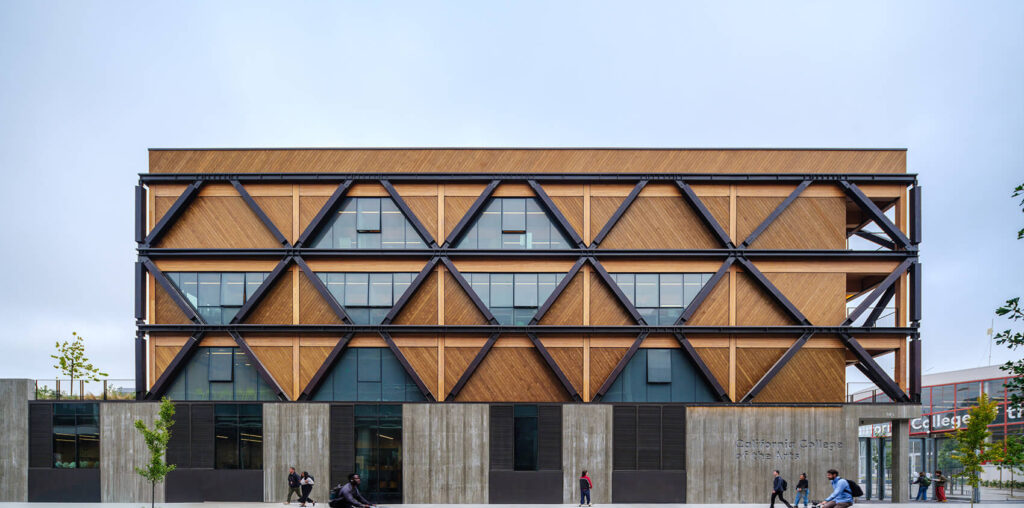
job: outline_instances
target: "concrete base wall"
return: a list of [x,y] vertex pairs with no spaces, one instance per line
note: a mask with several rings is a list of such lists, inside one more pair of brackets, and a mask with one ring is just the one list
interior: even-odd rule
[[[159,403],[140,403],[120,402],[100,404],[100,466],[101,502],[149,502],[153,493],[152,485],[135,471],[135,467],[145,467],[149,460],[150,454],[143,437],[134,427],[134,422],[139,419],[151,428],[159,412]],[[155,489],[155,502],[164,502],[164,483],[158,483]]]
[[26,379],[0,379],[0,442],[0,502],[27,502],[28,496],[28,401],[34,398],[34,381]]
[[769,502],[774,469],[778,469],[790,485],[786,496],[791,500],[800,473],[807,473],[810,484],[810,496],[814,499],[822,499],[832,492],[825,477],[825,471],[833,467],[843,474],[855,474],[857,463],[857,425],[847,425],[843,408],[727,407],[693,407],[687,409],[687,484],[686,499],[688,503],[765,503]]
[[403,409],[403,502],[407,504],[432,504],[467,503],[482,504],[488,502],[489,482],[489,410],[486,404],[404,404]]
[[586,469],[594,485],[591,494],[591,502],[601,504],[610,503],[612,499],[612,405],[603,405],[565,404],[563,408],[562,462],[563,476],[563,502],[569,504],[578,504],[580,499],[579,476],[582,470]]
[[287,476],[289,467],[294,467],[299,475],[305,470],[317,480],[310,497],[325,506],[328,499],[330,466],[329,461],[329,440],[330,428],[329,405],[304,403],[263,404],[263,448],[264,480],[263,484],[264,502],[284,502],[288,491]]

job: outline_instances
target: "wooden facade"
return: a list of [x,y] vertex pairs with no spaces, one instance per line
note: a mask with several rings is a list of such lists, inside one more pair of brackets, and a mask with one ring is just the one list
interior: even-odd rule
[[[149,175],[280,173],[452,173],[449,178],[404,181],[394,177],[393,188],[437,244],[441,245],[486,189],[486,182],[459,180],[458,173],[675,174],[906,174],[903,150],[368,150],[151,150]],[[740,263],[731,264],[686,325],[709,327],[783,327],[789,325],[840,326],[847,317],[848,298],[871,289],[900,265],[898,258],[810,255],[811,251],[847,251],[847,241],[866,219],[839,185],[815,180],[748,247],[762,251],[808,251],[808,257],[763,255],[750,261],[809,322],[800,324]],[[597,246],[594,240],[634,189],[634,181],[541,180],[540,186],[588,249],[672,251],[680,255],[603,257],[599,263],[609,273],[716,273],[722,258],[685,255],[679,251],[720,249],[717,237],[672,181],[652,181],[639,192]],[[563,402],[573,398],[528,335],[502,332],[453,399],[449,395],[489,339],[488,333],[438,329],[438,333],[390,333],[394,345],[437,402]],[[272,272],[288,250],[227,177],[205,183],[144,253],[161,272]],[[543,348],[582,400],[590,403],[637,338],[635,334],[587,333],[586,326],[632,326],[638,323],[593,265],[584,262],[534,329]],[[437,262],[391,322],[395,325],[484,326],[489,322],[456,277],[478,272],[568,273],[577,259],[565,256],[511,258],[481,255],[451,258],[457,273]],[[844,402],[845,368],[858,360],[836,335],[814,334],[751,400],[775,403]],[[750,335],[738,332],[686,336],[730,401],[739,402],[795,343],[800,334]],[[295,332],[238,332],[289,401],[298,399],[342,337],[298,327]],[[797,182],[748,181],[693,182],[692,190],[734,245],[739,245],[796,189]],[[241,324],[288,325],[343,325],[329,301],[299,265],[292,262],[267,288]],[[328,203],[339,184],[282,178],[242,182],[244,190],[289,244],[294,244]],[[433,255],[383,256],[350,253],[305,258],[311,271],[420,272]],[[152,388],[192,333],[149,330],[145,335],[145,382]],[[143,325],[189,325],[190,319],[151,272],[145,272]],[[187,183],[144,180],[144,236],[149,235],[188,188]],[[908,184],[883,180],[856,184],[880,209],[895,209],[895,224],[908,236]],[[907,334],[874,334],[856,339],[873,356],[895,352],[898,366],[892,377],[905,392],[909,386]],[[909,276],[902,274],[895,285],[896,327],[908,327]],[[390,196],[386,186],[363,175],[344,196]],[[493,190],[496,197],[534,197],[538,194],[524,181],[504,181]],[[639,344],[639,348],[680,348],[680,341],[670,333],[651,333]],[[347,348],[390,346],[382,335],[363,331],[348,339]],[[238,340],[225,332],[201,334],[198,346],[238,346]],[[545,326],[582,327],[577,334],[543,330]]]

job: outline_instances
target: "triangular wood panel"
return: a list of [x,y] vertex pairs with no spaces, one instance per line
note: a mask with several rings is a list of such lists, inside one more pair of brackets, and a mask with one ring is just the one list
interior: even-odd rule
[[694,314],[687,322],[688,325],[695,326],[729,326],[729,280],[730,274],[726,272],[714,287],[709,295],[698,307]]
[[[840,403],[845,401],[845,357],[843,349],[818,349],[802,348],[786,364],[761,392],[754,398],[752,402],[771,403],[801,402]],[[814,372],[814,378],[809,380],[808,373]]]
[[[188,186],[189,185],[151,185],[149,189],[150,194],[153,195],[153,210],[151,216],[151,225],[155,227],[163,217]],[[147,233],[152,232],[150,228]],[[159,191],[159,195],[154,195]]]
[[438,243],[443,243],[448,237],[453,229],[467,213],[469,209],[486,187],[485,183],[478,185],[459,185],[464,190],[470,191],[462,194],[472,194],[471,196],[463,195],[458,196],[450,195],[445,195],[444,210],[444,231],[443,238],[438,239]]
[[279,277],[273,284],[243,322],[247,324],[290,324],[294,323],[293,302],[293,292],[292,281],[295,274],[290,268],[281,273]]
[[601,277],[597,273],[591,272],[590,288],[590,325],[634,325],[636,322]]
[[578,235],[582,238],[584,237],[583,224],[584,224],[583,209],[583,198],[570,196],[550,196],[552,201],[561,213],[575,230]]
[[[438,225],[437,196],[411,196],[407,197],[403,195],[402,197],[414,215],[434,237],[436,241],[439,234]],[[429,239],[423,239],[424,243],[429,243]]]
[[444,290],[444,308],[445,324],[458,325],[484,325],[488,324],[487,320],[474,304],[470,296],[465,292],[451,273],[443,269],[445,275]]
[[154,282],[155,303],[154,315],[152,321],[153,324],[189,324],[191,322],[185,314],[161,285]]
[[597,236],[613,215],[624,200],[626,196],[618,197],[592,196],[590,202],[590,235],[591,239]]
[[727,392],[729,391],[729,348],[721,348],[703,347],[701,348],[695,348],[702,361],[703,361],[721,387]]
[[[181,351],[182,346],[178,345],[156,345],[153,349],[153,363],[151,377],[150,379],[155,382],[167,368],[176,355]],[[183,342],[187,340],[187,337],[179,337]],[[166,335],[159,338],[169,338]],[[151,335],[151,339],[156,338]]]
[[741,326],[780,326],[798,324],[775,299],[772,295],[762,288],[754,278],[745,272],[736,272],[737,278],[736,293],[736,325]]
[[401,352],[416,373],[436,399],[438,398],[437,374],[438,362],[438,353],[436,347],[420,347],[399,347]]
[[432,270],[426,279],[416,291],[393,321],[394,324],[423,324],[434,325],[438,324],[437,305],[438,279],[437,270]]
[[545,325],[575,325],[579,326],[583,324],[583,297],[584,273],[579,270],[563,291],[558,297],[538,324]]
[[578,347],[545,347],[558,366],[563,372],[577,392],[583,394],[583,349]]
[[[299,229],[300,235],[308,228],[311,222],[327,202],[330,196],[300,196],[299,201]],[[306,242],[307,246],[316,238],[311,238]]]
[[566,390],[535,348],[531,347],[498,347],[503,340],[499,339],[495,347],[491,349],[457,397],[457,401],[464,402],[564,402],[570,400]]
[[781,357],[786,352],[786,348],[738,348],[736,354],[736,386],[735,393],[737,398],[741,398],[753,388],[756,384]]
[[846,317],[845,300],[836,298],[821,298],[822,294],[841,294],[845,291],[846,273],[765,273],[766,277],[797,307],[812,324],[820,326],[836,326],[843,322]]
[[[698,196],[714,218],[728,235],[730,222],[730,198],[723,196]],[[733,243],[736,244],[742,242],[742,238],[738,240],[733,238]]]
[[299,356],[299,383],[300,391],[306,387],[312,378],[327,358],[333,348],[330,346],[301,346]]
[[232,186],[226,184],[211,184],[207,187],[223,187],[224,192],[231,195],[205,196],[201,195],[195,198],[159,240],[157,247],[170,248],[275,248],[282,247]]
[[298,238],[293,233],[293,198],[290,196],[253,196],[253,199],[280,232],[293,244]]
[[[767,229],[751,244],[751,248],[762,249],[846,249],[846,207],[845,198],[837,197],[799,197],[789,205]],[[737,231],[742,242],[785,198],[779,197],[739,197],[737,201]]]
[[304,272],[300,272],[297,276],[299,277],[299,322],[302,324],[343,324],[343,322],[336,314]]
[[671,184],[652,184],[645,187],[605,238],[599,247],[613,249],[700,249],[721,248],[720,244],[692,208],[683,198],[677,189],[673,192],[677,195],[665,196]]
[[445,347],[444,352],[444,371],[445,375],[444,386],[445,396],[449,395],[448,394],[465,372],[469,365],[479,352],[480,347]]
[[290,346],[251,346],[253,352],[277,383],[287,395],[290,400],[295,400],[297,394],[293,391],[293,361],[292,354],[294,349]]
[[592,397],[602,386],[614,369],[618,363],[624,356],[628,349],[627,347],[595,347],[591,346],[589,355],[590,357],[590,393]]

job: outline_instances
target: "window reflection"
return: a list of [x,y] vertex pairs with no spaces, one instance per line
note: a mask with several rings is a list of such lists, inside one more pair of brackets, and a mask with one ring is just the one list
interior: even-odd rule
[[541,207],[536,198],[492,198],[456,245],[456,248],[489,250],[494,249],[569,249],[569,243],[560,229]]
[[268,273],[264,272],[166,272],[165,275],[178,290],[191,307],[209,324],[227,324],[234,318],[238,311],[264,281]]
[[354,272],[336,273],[318,272],[317,275],[326,286],[339,305],[341,305],[355,324],[380,324],[410,285],[416,274],[412,273],[358,273]]
[[95,403],[59,403],[53,405],[53,468],[98,468],[100,457],[99,414],[99,405]]

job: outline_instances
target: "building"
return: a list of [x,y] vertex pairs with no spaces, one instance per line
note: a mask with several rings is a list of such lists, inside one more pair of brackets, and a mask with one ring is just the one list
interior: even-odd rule
[[[911,475],[923,471],[930,476],[936,469],[948,474],[958,472],[962,467],[950,456],[956,447],[951,435],[965,424],[969,409],[977,404],[978,398],[983,392],[998,403],[997,417],[989,427],[994,441],[1004,441],[1007,435],[1024,435],[1024,415],[1021,408],[1008,405],[1010,395],[1004,385],[1013,376],[1009,376],[996,365],[926,375],[922,376],[922,416],[910,421],[909,459]],[[891,447],[891,424],[875,424],[860,427],[860,454],[859,477],[869,498],[884,499],[892,495],[891,454],[885,451]],[[873,390],[854,394],[854,402],[883,402],[888,399],[885,395]],[[985,478],[998,479],[999,475],[993,466],[986,466]]]
[[[595,479],[594,502],[761,502],[775,468],[791,478],[808,471],[814,492],[825,491],[824,469],[855,469],[858,423],[891,422],[904,431],[919,411],[920,375],[920,189],[902,150],[471,149],[252,150],[153,150],[136,190],[136,383],[140,402],[93,404],[29,403],[28,499],[126,499],[149,488],[131,476],[131,439],[114,445],[104,432],[120,434],[134,414],[151,414],[161,396],[179,401],[168,459],[178,465],[159,493],[168,501],[282,499],[287,466],[310,470],[321,479],[314,497],[352,471],[360,472],[369,496],[388,503],[573,502],[581,468]],[[846,366],[855,364],[895,403],[846,404]],[[872,357],[895,352],[898,368],[891,378]],[[878,320],[888,308],[894,313],[889,324]]]

